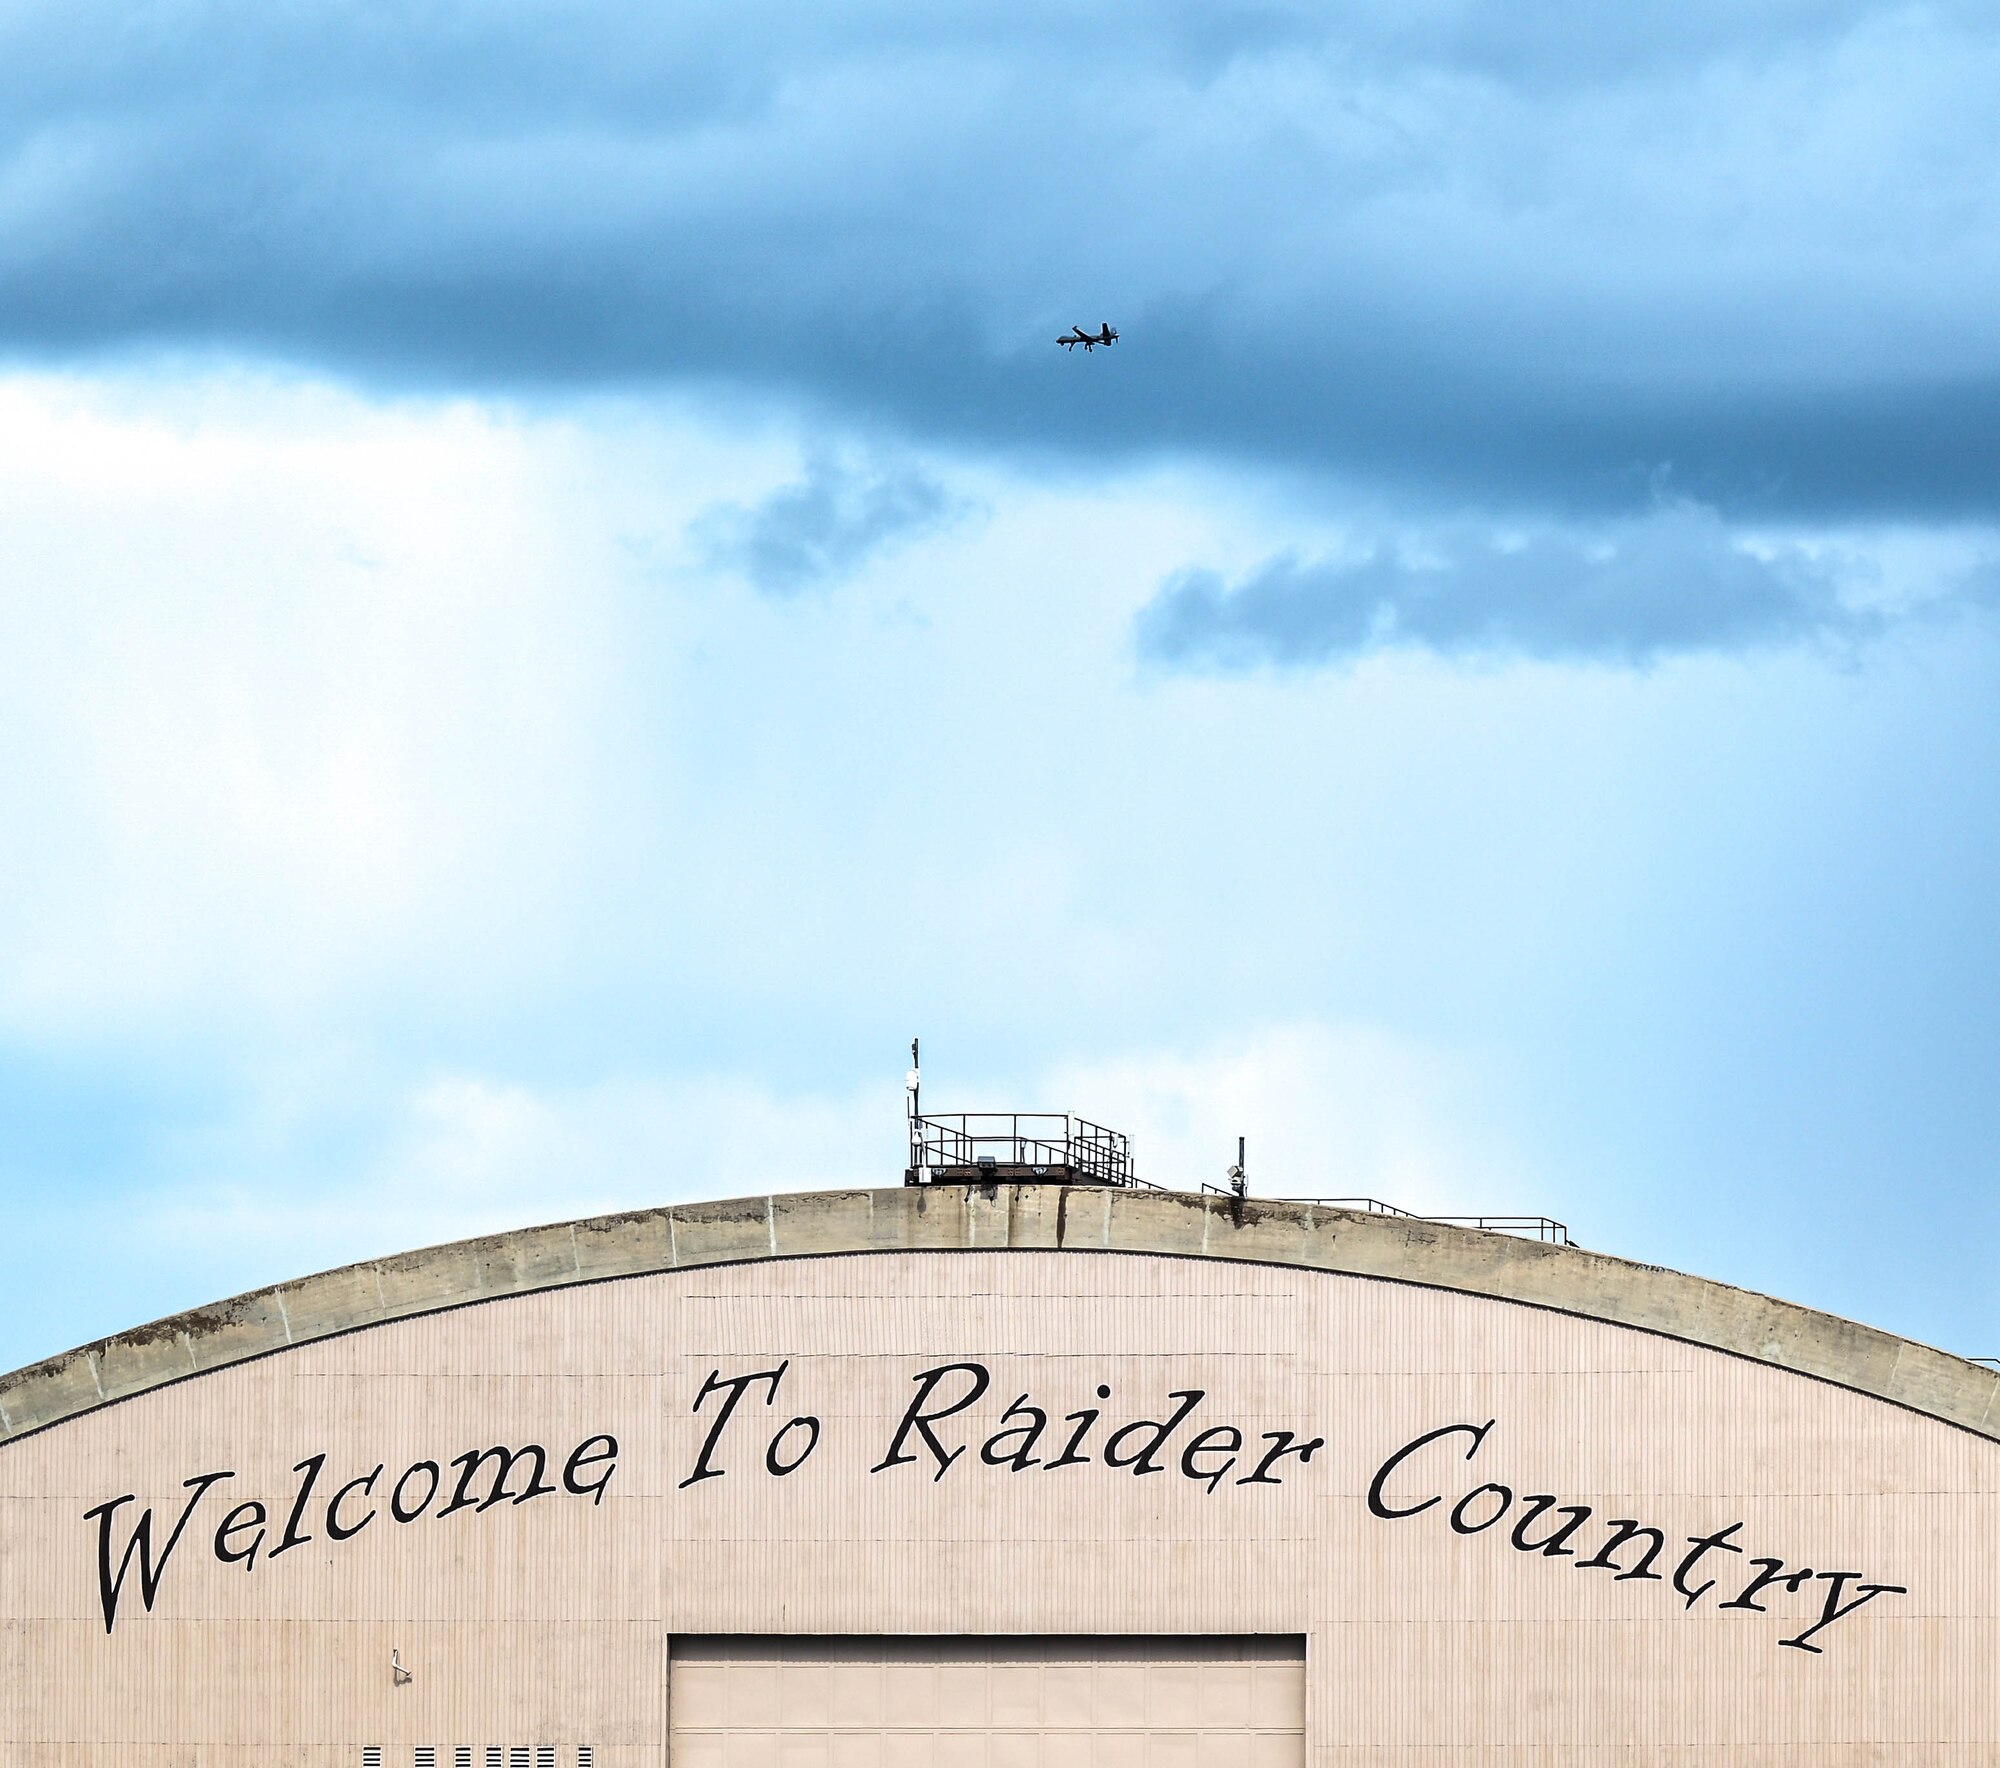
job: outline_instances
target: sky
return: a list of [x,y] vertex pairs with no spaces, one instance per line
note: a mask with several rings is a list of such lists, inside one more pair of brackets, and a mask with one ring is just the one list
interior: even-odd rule
[[[2000,1352],[2000,208],[2000,19],[1989,6],[1788,0],[1256,3],[533,4],[523,0],[0,0],[0,1369],[256,1285],[460,1235],[679,1199],[900,1181],[908,1039],[923,1036],[928,1107],[1073,1110],[1130,1132],[1142,1178],[1216,1184],[1245,1135],[1252,1192],[1559,1217],[1581,1245],[1758,1289],[1975,1356]],[[1059,332],[1110,321],[1115,348],[1059,351]]]

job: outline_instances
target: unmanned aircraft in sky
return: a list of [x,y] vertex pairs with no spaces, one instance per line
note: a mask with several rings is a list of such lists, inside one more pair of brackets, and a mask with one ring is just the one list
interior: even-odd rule
[[1106,322],[1098,333],[1092,333],[1079,326],[1073,326],[1069,334],[1059,337],[1056,341],[1067,349],[1072,349],[1080,343],[1088,352],[1101,345],[1108,347],[1117,341],[1120,334]]

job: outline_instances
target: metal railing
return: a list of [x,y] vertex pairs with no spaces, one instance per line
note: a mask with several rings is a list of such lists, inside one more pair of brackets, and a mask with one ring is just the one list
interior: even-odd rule
[[909,1172],[913,1175],[942,1170],[954,1174],[976,1174],[985,1170],[1009,1177],[1072,1176],[1103,1185],[1159,1189],[1137,1179],[1127,1136],[1070,1113],[962,1113],[910,1118]]
[[1971,1362],[2000,1371],[2000,1357],[1982,1356],[1973,1356],[1966,1359]]
[[1405,1210],[1370,1197],[1305,1197],[1293,1196],[1273,1200],[1301,1202],[1411,1220],[1417,1220],[1507,1234],[1557,1245],[1574,1246],[1567,1225],[1551,1218],[1535,1215],[1431,1215]]

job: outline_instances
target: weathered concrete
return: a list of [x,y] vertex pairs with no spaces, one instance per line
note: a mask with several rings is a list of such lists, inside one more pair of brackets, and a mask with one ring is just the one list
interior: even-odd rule
[[945,1252],[1007,1248],[1165,1254],[1286,1265],[1473,1293],[1651,1331],[1818,1378],[2000,1440],[2000,1373],[1869,1327],[1714,1282],[1593,1252],[1437,1224],[1292,1203],[1047,1184],[788,1194],[690,1204],[536,1228],[397,1255],[297,1280],[126,1332],[0,1377],[0,1442],[21,1437],[113,1402],[205,1371],[396,1318],[586,1282],[722,1263],[907,1250]]

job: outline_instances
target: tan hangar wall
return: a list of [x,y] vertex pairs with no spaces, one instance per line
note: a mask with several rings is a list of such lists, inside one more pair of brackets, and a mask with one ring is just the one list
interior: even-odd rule
[[[781,1198],[577,1224],[355,1267],[74,1354],[2,1383],[13,1440],[0,1443],[0,1759],[34,1768],[355,1768],[370,1745],[404,1768],[417,1750],[541,1743],[613,1768],[665,1760],[667,1660],[674,1635],[1305,1635],[1308,1757],[1316,1763],[2000,1763],[2000,1462],[1982,1370],[1778,1303],[1591,1255],[1317,1210],[1044,1189]],[[123,1554],[148,1509],[156,1591]],[[495,1445],[520,1457],[497,1488]],[[109,1630],[102,1573],[119,1582]]]

